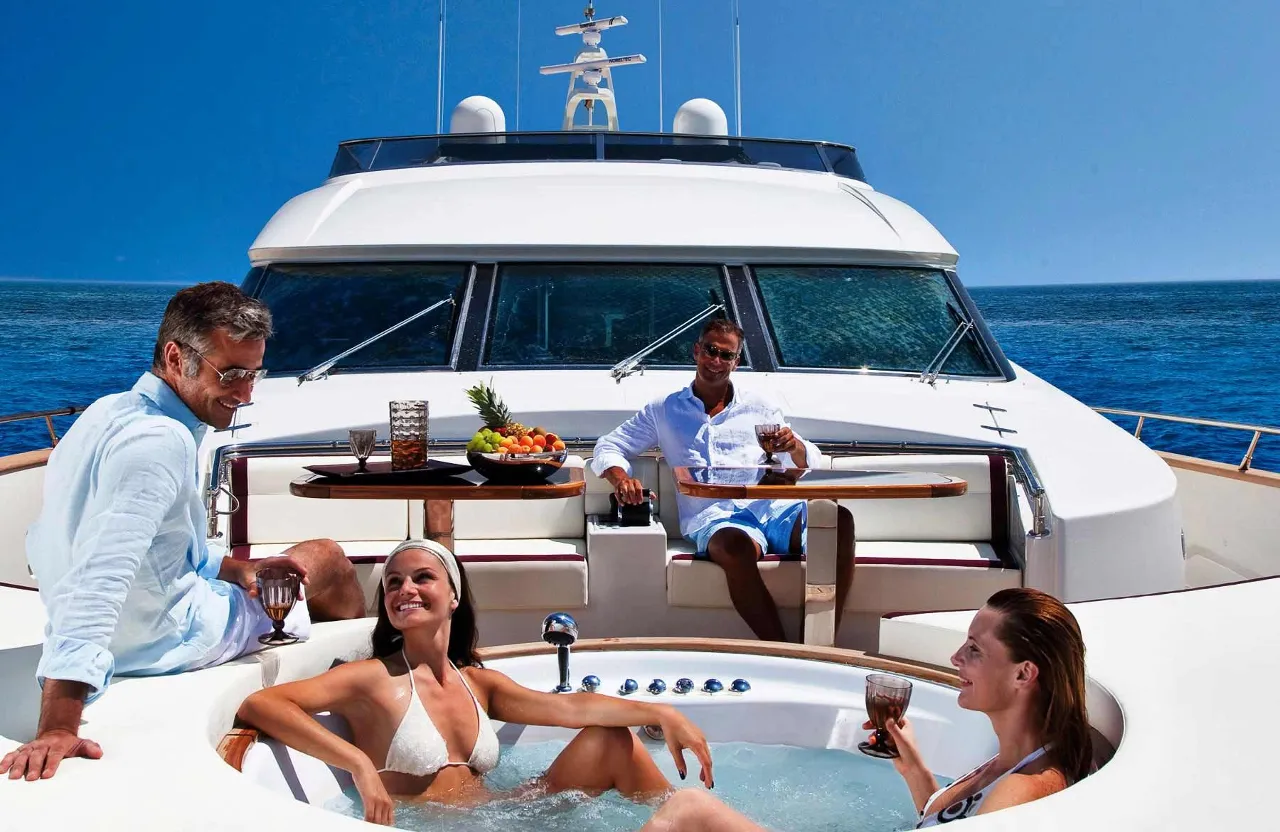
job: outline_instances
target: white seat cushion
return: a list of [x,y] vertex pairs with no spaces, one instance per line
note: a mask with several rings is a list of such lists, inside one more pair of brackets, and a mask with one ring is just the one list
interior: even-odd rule
[[[527,500],[458,500],[454,502],[454,539],[496,539],[585,538],[585,496],[579,495],[568,498]],[[584,468],[583,457],[570,455],[566,460],[564,468]],[[443,461],[465,462],[465,457],[440,457]],[[422,501],[415,501],[416,510],[422,511]]]
[[986,455],[952,455],[897,454],[880,456],[853,456],[832,458],[831,468],[841,470],[895,471],[927,471],[960,478],[967,482],[967,492],[963,496],[914,499],[843,500],[839,503],[853,514],[857,539],[892,541],[988,541],[992,539],[991,463]]
[[[961,609],[981,606],[990,595],[1001,588],[1022,585],[1019,570],[1003,568],[989,543],[943,542],[857,541],[854,586],[846,602],[846,609],[870,612],[934,609]],[[693,546],[685,541],[672,541],[668,549],[668,603],[674,607],[733,608],[721,569],[710,562],[692,560]],[[769,555],[758,564],[765,582],[779,608],[800,608],[804,603],[805,561]]]
[[348,461],[340,457],[282,457],[239,458],[233,461],[231,487],[241,506],[228,523],[232,545],[279,544],[289,545],[305,539],[330,538],[340,541],[379,540],[403,540],[409,531],[410,500],[344,500],[304,498],[291,495],[288,487],[293,480],[307,474],[304,466],[316,464],[336,464]]
[[932,566],[947,566],[981,568],[997,568],[1002,565],[990,543],[922,541],[900,541],[858,540],[855,545],[855,563],[859,565],[866,564]]
[[[685,540],[672,541],[668,549],[667,584],[667,601],[670,606],[706,608],[733,608],[722,569],[708,560],[693,560],[694,547]],[[770,555],[759,561],[759,568],[765,583],[779,608],[797,609],[803,606],[804,590],[804,564],[802,560]]]
[[588,599],[588,582],[585,539],[547,539],[512,539],[455,540],[455,550],[464,567],[477,610],[499,610],[584,608]]
[[990,595],[1001,589],[1022,586],[1021,570],[1003,567],[989,543],[918,541],[859,541],[856,545],[854,583],[845,605],[846,609],[880,614],[902,611],[970,609],[982,606]]

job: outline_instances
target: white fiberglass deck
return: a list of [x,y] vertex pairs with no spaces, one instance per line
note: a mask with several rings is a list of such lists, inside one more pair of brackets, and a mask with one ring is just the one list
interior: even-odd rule
[[[1271,717],[1274,684],[1280,677],[1280,633],[1271,619],[1280,599],[1280,578],[1183,593],[1072,605],[1084,628],[1091,680],[1114,695],[1118,706],[1097,705],[1094,723],[1114,741],[1122,718],[1124,734],[1113,760],[1096,775],[1056,796],[968,822],[975,829],[1093,829],[1105,820],[1107,829],[1269,829],[1270,754],[1280,743],[1280,725]],[[68,761],[56,779],[32,784],[0,780],[0,829],[26,829],[47,821],[50,807],[56,807],[59,825],[131,829],[138,825],[199,830],[242,829],[248,822],[264,828],[355,829],[357,822],[262,789],[223,763],[214,750],[243,697],[264,684],[320,673],[337,657],[354,657],[367,647],[368,621],[318,626],[314,641],[202,672],[151,679],[120,679],[110,693],[86,711],[83,733],[101,742],[107,754],[101,762]],[[799,661],[775,687],[764,663],[732,656],[714,659],[757,670],[752,693],[733,703],[748,704],[784,694],[820,716],[829,736],[836,708],[857,708],[860,694],[855,672]],[[883,650],[921,661],[943,661],[960,640],[970,613],[945,613],[895,619],[885,628]],[[0,753],[30,736],[35,718],[33,695],[32,673],[39,648],[19,647],[0,651],[0,694],[6,703]],[[504,667],[529,682],[527,672],[553,674],[554,660],[544,656],[508,662]],[[612,680],[611,658],[595,663],[582,652],[573,662],[575,680],[590,671]],[[985,750],[928,748],[930,754],[953,753],[957,769]],[[1213,708],[1208,722],[1213,696],[1230,697],[1231,708]],[[715,738],[722,729],[714,716],[704,722]],[[1233,683],[1223,691],[1216,687],[1227,670]],[[934,763],[946,775],[944,756]]]

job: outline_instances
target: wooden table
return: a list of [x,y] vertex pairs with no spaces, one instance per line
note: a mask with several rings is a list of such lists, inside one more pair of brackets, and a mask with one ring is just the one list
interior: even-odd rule
[[929,472],[864,471],[829,469],[802,469],[755,466],[751,467],[679,467],[672,469],[678,491],[689,496],[719,499],[827,499],[831,500],[850,499],[933,498],[965,495],[968,482],[958,478]]
[[562,468],[544,483],[511,485],[492,483],[473,471],[453,476],[414,481],[395,482],[389,477],[334,477],[309,474],[295,479],[290,485],[290,493],[298,497],[325,499],[394,499],[423,500],[425,505],[424,524],[425,536],[453,550],[454,500],[513,500],[562,499],[582,495],[586,489],[582,468]]
[[716,499],[806,500],[808,504],[808,537],[806,555],[803,643],[830,646],[834,644],[837,559],[837,499],[903,499],[959,496],[967,493],[967,481],[958,478],[930,472],[906,472],[823,469],[793,469],[758,467],[675,467],[673,473],[677,489],[687,496]]

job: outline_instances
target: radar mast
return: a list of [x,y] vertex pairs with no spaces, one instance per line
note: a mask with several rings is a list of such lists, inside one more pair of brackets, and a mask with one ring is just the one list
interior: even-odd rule
[[[539,69],[543,75],[569,73],[570,77],[562,129],[568,131],[578,129],[596,130],[601,128],[613,131],[619,130],[616,100],[611,73],[612,67],[643,63],[647,60],[641,53],[611,59],[600,46],[601,34],[605,29],[628,24],[628,19],[622,15],[596,20],[593,0],[589,1],[584,13],[585,22],[556,27],[557,36],[581,34],[584,45],[572,63],[544,66]],[[575,117],[580,104],[587,112],[586,124],[575,125]],[[600,103],[605,115],[605,123],[599,126],[595,122],[596,102]]]

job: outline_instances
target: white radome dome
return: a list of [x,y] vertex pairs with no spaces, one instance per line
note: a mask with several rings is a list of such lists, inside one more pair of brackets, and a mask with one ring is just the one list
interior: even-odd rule
[[728,118],[723,109],[714,101],[704,98],[695,98],[683,103],[676,112],[673,123],[673,133],[697,135],[728,135]]
[[497,103],[486,96],[474,95],[464,99],[456,105],[451,113],[449,133],[473,133],[506,132],[505,113]]

